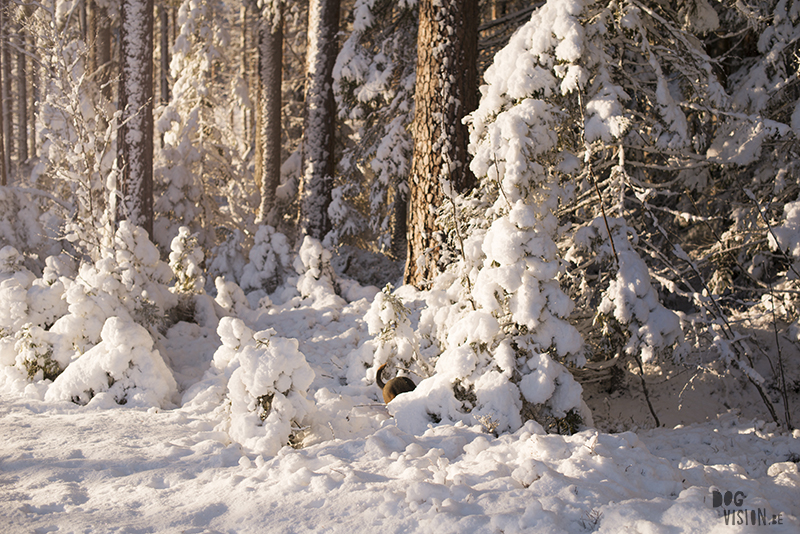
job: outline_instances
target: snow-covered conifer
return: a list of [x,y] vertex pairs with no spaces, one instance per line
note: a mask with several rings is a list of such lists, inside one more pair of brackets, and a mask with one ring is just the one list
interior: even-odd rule
[[158,351],[153,349],[154,342],[148,331],[128,318],[114,316],[106,319],[101,332],[101,341],[68,366],[55,380],[44,396],[47,401],[66,400],[85,405],[97,397],[103,400],[94,400],[106,408],[113,403],[142,408],[158,407],[165,408],[173,404],[177,388],[175,380]]
[[338,295],[338,285],[336,281],[336,276],[330,263],[332,256],[331,252],[318,240],[306,235],[300,249],[294,260],[294,267],[299,275],[297,282],[297,289],[303,298],[309,298],[316,309],[329,308],[333,310],[340,309],[346,304],[344,299]]
[[51,330],[58,335],[54,357],[65,364],[99,342],[102,328],[107,319],[115,316],[136,322],[156,333],[158,327],[162,325],[166,312],[177,304],[177,298],[169,289],[167,285],[172,278],[172,272],[168,264],[160,260],[158,250],[141,228],[130,225],[127,221],[122,221],[114,237],[113,248],[105,249],[101,259],[93,263],[83,263],[74,284],[67,288],[65,296],[70,312],[56,321]]
[[389,283],[381,292],[377,293],[364,319],[368,329],[368,333],[375,339],[371,340],[373,353],[372,366],[375,371],[382,365],[387,364],[387,373],[391,375],[393,369],[401,368],[408,369],[422,377],[429,375],[432,371],[427,361],[421,357],[418,336],[413,327],[410,316],[411,312],[404,304],[401,296],[393,291],[393,287]]
[[[404,252],[402,238],[391,235],[399,210],[405,213],[407,189],[405,181],[409,169],[413,144],[408,129],[413,119],[416,60],[417,10],[415,1],[357,0],[353,8],[353,27],[338,56],[334,71],[334,87],[340,116],[348,123],[352,145],[344,149],[341,180],[333,189],[333,200],[329,209],[337,239],[360,234],[367,228],[377,236],[376,248],[399,257]],[[368,205],[360,207],[358,198],[366,194]]]
[[190,233],[188,227],[181,226],[177,236],[172,240],[169,258],[169,264],[176,278],[175,291],[181,294],[196,294],[204,291],[205,280],[203,274],[202,264],[204,257],[203,251],[199,246],[196,236]]
[[[164,145],[157,155],[155,172],[157,194],[155,240],[165,248],[181,226],[187,226],[207,252],[218,243],[217,225],[232,231],[251,225],[255,208],[247,204],[254,188],[239,155],[240,148],[233,133],[233,120],[231,114],[225,111],[244,105],[238,97],[247,95],[233,89],[238,84],[237,63],[231,58],[228,33],[222,23],[228,11],[228,5],[220,1],[183,0],[177,14],[178,34],[172,49],[171,74],[174,79],[170,103],[157,111],[156,131],[163,136]],[[232,88],[225,92],[233,97],[225,102],[219,99],[215,86],[221,79]],[[227,199],[224,206],[219,201],[220,197]]]
[[293,265],[290,247],[286,236],[279,232],[269,225],[261,225],[254,239],[254,243],[249,254],[250,262],[245,265],[241,278],[241,286],[244,291],[264,290],[268,294],[273,292],[284,280]]
[[305,419],[313,409],[313,402],[307,398],[308,390],[314,378],[314,372],[299,349],[297,340],[278,337],[272,329],[254,333],[239,319],[225,317],[220,321],[218,332],[223,344],[214,356],[213,366],[228,376],[227,394],[230,404],[230,420],[226,426],[229,436],[253,453],[275,455],[285,444],[300,445]]

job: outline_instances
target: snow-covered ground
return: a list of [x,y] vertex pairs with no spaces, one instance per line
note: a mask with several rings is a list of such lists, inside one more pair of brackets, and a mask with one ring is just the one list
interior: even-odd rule
[[[572,436],[545,435],[533,422],[515,434],[493,438],[476,427],[438,425],[419,437],[400,431],[389,417],[367,438],[336,439],[298,450],[287,447],[271,458],[244,454],[210,419],[182,410],[93,409],[65,403],[55,404],[4,395],[0,399],[0,432],[4,435],[0,452],[0,529],[5,533],[151,532],[236,533],[259,532],[488,532],[635,532],[646,533],[703,532],[798,532],[800,511],[799,435],[775,434],[768,425],[754,425],[730,417],[677,429],[615,434],[586,430]],[[714,507],[714,490],[735,496],[728,506]],[[750,525],[752,509],[757,519],[776,523],[766,528]],[[723,511],[738,511],[727,522]]]
[[[800,432],[780,433],[774,425],[729,415],[683,427],[611,434],[588,428],[572,436],[548,435],[533,421],[515,433],[495,437],[480,426],[432,425],[419,436],[402,430],[380,402],[378,388],[367,379],[355,384],[342,379],[353,356],[369,337],[363,317],[370,306],[369,289],[364,298],[354,293],[348,303],[296,298],[244,314],[253,329],[273,328],[276,337],[295,338],[315,374],[307,395],[315,401],[317,413],[302,448],[283,447],[276,455],[254,454],[231,438],[231,417],[220,372],[205,372],[220,343],[195,324],[177,323],[159,346],[184,393],[180,406],[169,409],[121,407],[100,393],[85,407],[66,401],[44,401],[45,383],[21,391],[8,376],[0,399],[0,532],[125,533],[371,532],[536,532],[634,532],[645,533],[708,532],[800,532]],[[604,404],[595,398],[598,412]]]

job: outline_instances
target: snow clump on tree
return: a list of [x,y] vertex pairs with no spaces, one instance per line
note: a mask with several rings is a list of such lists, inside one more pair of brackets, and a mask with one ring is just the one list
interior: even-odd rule
[[618,262],[615,277],[603,292],[594,323],[600,323],[606,339],[619,332],[624,338],[624,353],[640,358],[645,363],[650,361],[662,350],[672,347],[678,342],[681,328],[678,316],[660,303],[657,293],[651,284],[648,267],[631,246],[637,239],[634,230],[626,225],[623,219],[614,218],[607,221],[614,237],[615,249],[611,248],[603,218],[595,218],[591,224],[578,230],[574,237],[574,244],[565,257],[577,263],[582,263],[588,256],[596,254],[604,263]]

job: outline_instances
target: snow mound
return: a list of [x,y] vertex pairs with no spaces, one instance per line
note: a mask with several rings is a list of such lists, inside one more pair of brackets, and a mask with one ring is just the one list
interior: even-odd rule
[[177,384],[158,351],[153,349],[153,341],[147,330],[128,318],[112,317],[105,321],[101,334],[101,342],[75,360],[55,379],[45,395],[45,401],[65,400],[83,404],[91,403],[108,407],[116,404],[143,408],[158,407],[165,408],[173,405],[177,391]]

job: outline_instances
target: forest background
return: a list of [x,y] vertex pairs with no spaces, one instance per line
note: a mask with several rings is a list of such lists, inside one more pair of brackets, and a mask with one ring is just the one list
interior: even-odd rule
[[[120,405],[169,407],[196,401],[203,376],[225,377],[218,401],[228,411],[230,436],[252,450],[268,452],[321,439],[323,401],[309,397],[316,374],[294,340],[276,335],[265,316],[302,305],[336,309],[365,297],[371,303],[364,319],[370,335],[336,367],[338,385],[373,383],[378,366],[414,376],[418,389],[393,401],[390,411],[408,431],[422,432],[429,424],[470,422],[496,434],[516,431],[532,418],[551,432],[572,433],[594,419],[585,397],[642,395],[652,427],[662,424],[647,384],[677,381],[681,395],[696,381],[714,380],[724,390],[754,391],[764,418],[790,430],[800,388],[798,311],[800,231],[796,150],[800,121],[798,62],[800,3],[687,0],[682,2],[553,0],[548,2],[442,0],[182,1],[95,0],[33,3],[4,0],[2,15],[2,121],[0,209],[0,364],[6,391],[85,404],[102,395]],[[169,336],[200,337],[214,348],[188,366]],[[624,429],[629,422],[603,420],[605,428]]]

